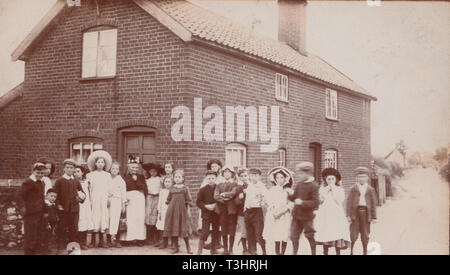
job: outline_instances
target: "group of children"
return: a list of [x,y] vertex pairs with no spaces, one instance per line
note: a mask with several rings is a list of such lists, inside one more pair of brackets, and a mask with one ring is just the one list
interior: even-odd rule
[[[175,170],[173,163],[166,163],[164,168],[154,163],[141,164],[138,159],[130,157],[124,178],[120,174],[120,164],[114,161],[106,151],[100,150],[92,153],[88,158],[86,167],[70,159],[64,161],[64,173],[53,185],[49,178],[55,166],[46,160],[34,163],[32,175],[22,184],[22,193],[25,203],[24,225],[25,233],[24,249],[26,254],[49,253],[52,236],[56,235],[57,249],[62,249],[70,242],[79,242],[81,250],[93,247],[120,247],[124,244],[142,246],[146,244],[165,249],[171,244],[172,253],[179,253],[178,239],[183,237],[187,253],[192,254],[189,242],[190,235],[195,230],[191,213],[194,203],[185,182],[184,170]],[[257,244],[261,247],[262,253],[266,255],[266,241],[273,242],[276,254],[285,254],[288,241],[292,241],[293,253],[297,254],[300,235],[303,231],[311,246],[311,251],[314,255],[316,244],[322,244],[326,254],[329,247],[335,247],[337,254],[351,243],[351,249],[360,233],[366,254],[371,221],[376,218],[374,189],[367,185],[368,168],[358,168],[357,185],[351,189],[346,209],[344,205],[345,195],[340,183],[341,176],[337,170],[330,168],[325,169],[322,174],[324,181],[319,187],[312,175],[313,167],[311,163],[304,162],[296,166],[296,183],[291,171],[283,167],[275,167],[268,172],[270,185],[269,189],[261,180],[262,171],[258,169],[223,167],[219,160],[210,160],[207,164],[207,170],[197,195],[196,206],[201,210],[201,231],[197,254],[209,247],[211,254],[216,254],[218,248],[223,247],[223,254],[233,254],[236,235],[243,248],[243,254],[257,254]],[[146,176],[139,173],[140,166],[145,171]],[[210,234],[211,244],[205,244]]]
[[304,162],[297,164],[295,172],[297,182],[293,181],[293,172],[284,167],[275,167],[269,171],[268,178],[270,183],[268,189],[261,179],[261,169],[254,169],[223,167],[219,160],[211,160],[207,165],[207,171],[197,197],[197,205],[201,210],[201,234],[197,254],[202,254],[206,241],[211,233],[210,254],[216,254],[222,240],[223,254],[232,254],[236,235],[238,235],[244,254],[257,254],[257,244],[261,247],[262,254],[266,254],[266,241],[272,242],[276,255],[285,255],[288,241],[292,241],[293,255],[298,253],[300,234],[304,233],[309,242],[312,254],[316,255],[316,245],[323,245],[324,254],[328,254],[329,247],[335,247],[336,254],[350,246],[353,255],[353,247],[360,233],[364,252],[366,255],[371,222],[376,219],[376,201],[374,189],[368,185],[369,169],[362,167],[357,167],[357,183],[351,189],[345,205],[345,193],[341,183],[341,175],[336,169],[327,168],[322,171],[323,183],[319,185],[313,177],[314,169],[312,162]]

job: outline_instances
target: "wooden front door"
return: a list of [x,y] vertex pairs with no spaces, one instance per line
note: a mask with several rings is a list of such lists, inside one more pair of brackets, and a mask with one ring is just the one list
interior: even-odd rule
[[154,162],[156,154],[155,133],[124,133],[123,146],[122,163],[122,167],[126,166],[128,162],[129,156],[132,155],[139,158],[143,163]]
[[321,150],[322,152],[321,144],[319,143],[310,143],[309,147],[310,151],[309,161],[313,163],[314,167],[314,175],[316,182],[321,182]]

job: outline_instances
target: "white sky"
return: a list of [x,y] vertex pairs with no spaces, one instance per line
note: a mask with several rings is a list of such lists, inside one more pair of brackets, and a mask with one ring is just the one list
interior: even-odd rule
[[[335,2],[321,1],[309,1],[307,12],[307,46],[309,51],[320,56],[347,75],[379,99],[372,106],[372,150],[374,154],[386,155],[400,139],[404,139],[411,151],[432,151],[439,146],[447,146],[450,141],[450,60],[449,56],[450,42],[449,22],[450,18],[450,4],[443,2],[382,2],[381,7],[370,7],[363,1],[339,1]],[[0,94],[7,91],[23,81],[23,62],[10,62],[10,55],[21,41],[53,4],[56,0],[0,0]],[[253,26],[255,31],[277,38],[277,8],[275,0],[191,0],[191,1],[220,13],[248,26]]]

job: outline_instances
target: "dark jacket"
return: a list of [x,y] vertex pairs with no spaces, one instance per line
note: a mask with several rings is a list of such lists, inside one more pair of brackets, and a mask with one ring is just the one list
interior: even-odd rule
[[[237,184],[234,180],[233,182],[225,182],[217,184],[214,194],[214,198],[217,202],[216,213],[221,214],[223,214],[232,215],[237,213],[237,208],[235,203],[234,202],[234,198],[236,197],[237,191]],[[219,195],[223,193],[226,193],[228,199],[223,199],[225,198]]]
[[[244,214],[245,195],[244,191],[247,187],[247,184],[242,184],[244,185],[238,185],[237,188],[236,196],[234,200],[235,206],[236,204],[236,214],[239,216],[243,216]],[[239,198],[240,193],[241,194],[244,194],[243,198]]]
[[202,220],[208,218],[212,215],[216,215],[216,214],[213,209],[212,211],[211,211],[205,208],[205,205],[209,204],[216,203],[215,199],[214,198],[215,185],[213,186],[207,185],[200,189],[197,195],[196,205],[201,209]]
[[79,202],[77,199],[78,191],[84,192],[82,189],[81,185],[78,180],[74,179],[67,179],[63,177],[57,179],[55,183],[55,187],[57,195],[56,205],[60,205],[64,208],[63,212],[72,213],[79,213]]
[[50,205],[44,204],[43,218],[45,226],[49,224],[52,228],[53,227],[57,224],[58,220],[57,208],[56,204],[52,205]]
[[295,205],[293,211],[293,218],[295,219],[308,221],[314,219],[315,215],[313,211],[317,209],[319,205],[319,185],[314,181],[309,182],[300,182],[295,185],[294,193],[288,197],[289,200],[294,201],[299,198],[303,201],[301,205]]
[[140,174],[137,174],[137,180],[135,180],[133,179],[131,174],[128,173],[125,177],[124,180],[126,184],[126,190],[127,192],[136,190],[144,193],[144,195],[147,195],[148,193],[146,182],[146,180],[144,176]]
[[[350,190],[347,200],[346,205],[346,213],[347,217],[351,217],[352,220],[355,220],[357,217],[357,209],[359,205],[360,192],[358,187],[356,183]],[[371,222],[372,219],[376,219],[376,207],[377,203],[376,194],[375,190],[368,184],[365,195],[366,205],[368,209],[368,222]]]
[[45,184],[40,180],[36,182],[29,178],[21,185],[21,194],[24,201],[25,209],[25,216],[31,215],[33,214],[42,213],[44,206],[44,192]]

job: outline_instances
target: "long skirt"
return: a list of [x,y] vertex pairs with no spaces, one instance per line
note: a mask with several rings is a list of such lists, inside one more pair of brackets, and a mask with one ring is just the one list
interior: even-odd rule
[[117,235],[122,209],[122,199],[120,198],[116,198],[112,197],[114,198],[110,198],[109,219],[109,234],[113,235]]
[[127,199],[130,201],[126,209],[126,217],[127,231],[121,235],[120,239],[124,241],[146,240],[145,212],[145,197],[143,193],[139,191],[128,191],[127,194]]
[[147,195],[146,202],[145,225],[156,225],[157,220],[158,216],[157,217],[158,211],[158,206],[159,196],[153,195]]

